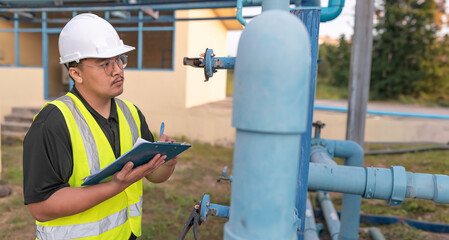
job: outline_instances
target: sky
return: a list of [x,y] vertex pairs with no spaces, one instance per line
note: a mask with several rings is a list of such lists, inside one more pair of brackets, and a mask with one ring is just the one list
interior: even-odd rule
[[[355,13],[355,4],[356,0],[345,0],[345,5],[341,14],[335,19],[331,21],[320,24],[320,36],[329,36],[333,38],[338,39],[341,34],[345,34],[347,39],[353,34],[354,19]],[[228,56],[236,56],[238,42],[242,31],[229,31],[227,39],[228,45]],[[243,16],[253,16],[261,13],[261,7],[244,7],[243,10]],[[323,6],[327,5],[327,1],[321,1]]]

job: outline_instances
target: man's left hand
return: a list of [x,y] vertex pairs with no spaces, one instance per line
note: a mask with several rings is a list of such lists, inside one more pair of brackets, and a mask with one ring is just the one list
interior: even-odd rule
[[[166,166],[170,166],[172,167],[176,165],[178,161],[178,156],[176,156],[165,163],[162,165]],[[167,142],[174,143],[175,141],[175,140],[164,134],[160,137],[159,142]]]

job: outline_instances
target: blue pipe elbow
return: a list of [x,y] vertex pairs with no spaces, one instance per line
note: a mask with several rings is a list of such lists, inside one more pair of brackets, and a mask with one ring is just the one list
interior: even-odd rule
[[322,8],[321,9],[320,22],[325,22],[330,21],[334,19],[339,16],[342,11],[343,7],[345,3],[345,0],[329,0],[329,4],[328,7]]

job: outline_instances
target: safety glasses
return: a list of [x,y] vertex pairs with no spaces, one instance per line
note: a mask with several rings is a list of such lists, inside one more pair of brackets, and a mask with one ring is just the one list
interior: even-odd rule
[[96,66],[88,64],[79,63],[78,65],[80,65],[92,67],[96,68],[103,69],[106,74],[106,75],[111,76],[114,71],[115,66],[114,62],[118,64],[116,65],[122,70],[126,67],[127,63],[128,56],[123,54],[121,55],[120,55],[114,59],[111,59],[99,66]]

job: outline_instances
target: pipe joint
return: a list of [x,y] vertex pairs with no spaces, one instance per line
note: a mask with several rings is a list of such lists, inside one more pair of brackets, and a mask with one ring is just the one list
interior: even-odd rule
[[311,156],[314,152],[319,151],[323,152],[327,154],[328,154],[331,159],[335,158],[334,157],[334,155],[335,145],[333,141],[325,140],[327,139],[313,138],[315,139],[311,139]]
[[387,203],[391,206],[396,206],[401,205],[406,195],[407,187],[407,177],[406,172],[404,167],[400,166],[392,166],[391,168],[393,180],[392,187],[392,193],[390,198]]
[[376,184],[376,176],[377,176],[376,172],[376,168],[368,167],[366,169],[366,185],[365,189],[366,189],[364,194],[363,197],[369,199],[373,198],[375,194]]
[[445,204],[449,203],[449,176],[445,175],[433,175],[435,196],[433,200],[437,203],[440,203]]

